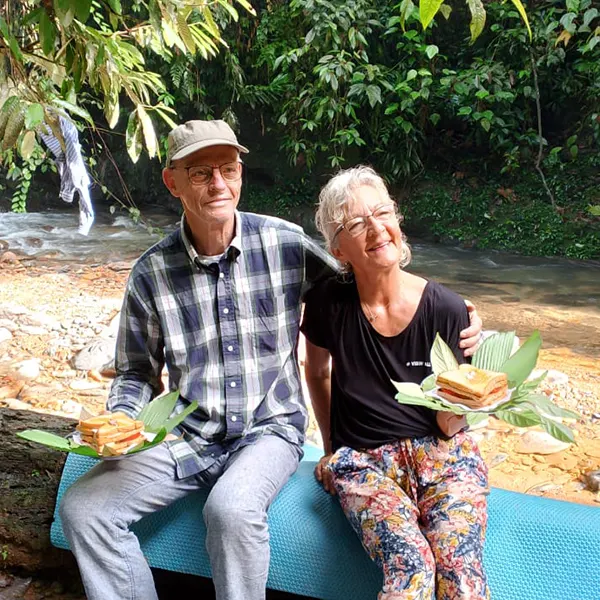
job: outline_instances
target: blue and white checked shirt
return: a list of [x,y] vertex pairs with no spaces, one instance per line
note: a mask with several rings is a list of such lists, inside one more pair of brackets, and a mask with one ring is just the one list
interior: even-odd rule
[[181,478],[204,471],[223,455],[255,441],[265,433],[276,434],[301,448],[307,419],[296,355],[302,297],[313,282],[337,269],[337,262],[297,226],[283,220],[249,213],[236,212],[236,231],[230,246],[222,256],[202,260],[191,244],[183,226],[148,250],[133,267],[127,286],[121,317],[116,356],[117,376],[109,394],[108,408],[134,416],[161,390],[160,375],[165,363],[169,373],[169,388],[180,390],[177,413],[195,399],[200,407],[178,428],[184,439],[168,444]]

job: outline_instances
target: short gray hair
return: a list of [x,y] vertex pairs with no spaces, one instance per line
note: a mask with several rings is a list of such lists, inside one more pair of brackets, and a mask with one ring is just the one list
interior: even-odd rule
[[[319,194],[319,202],[315,217],[316,226],[323,236],[326,242],[328,250],[331,251],[333,244],[333,239],[336,230],[348,214],[347,207],[349,201],[353,199],[353,190],[363,186],[370,186],[378,192],[383,200],[397,205],[391,197],[385,182],[371,167],[360,165],[353,168],[339,171],[324,187]],[[400,266],[404,267],[410,263],[411,257],[411,250],[402,231],[402,241]],[[402,216],[398,213],[398,222],[402,222]]]

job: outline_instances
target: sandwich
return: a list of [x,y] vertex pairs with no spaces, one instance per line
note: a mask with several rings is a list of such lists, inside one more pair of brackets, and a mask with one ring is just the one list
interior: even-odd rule
[[102,415],[80,421],[76,428],[80,433],[83,444],[91,447],[103,456],[114,456],[122,454],[143,445],[146,439],[143,434],[144,426],[143,421],[133,419],[121,412]]
[[507,374],[480,369],[467,364],[461,364],[458,369],[442,373],[437,376],[436,382],[439,388],[436,394],[450,402],[462,404],[473,409],[484,408],[505,397],[508,391]]

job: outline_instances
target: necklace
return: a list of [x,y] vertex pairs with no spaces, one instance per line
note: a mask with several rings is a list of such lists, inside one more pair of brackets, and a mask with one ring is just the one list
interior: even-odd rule
[[[361,306],[366,310],[367,314],[367,318],[370,323],[374,322],[378,317],[380,315],[376,314],[373,314],[368,304],[361,302]],[[386,310],[390,305],[391,300],[390,300],[381,309]]]

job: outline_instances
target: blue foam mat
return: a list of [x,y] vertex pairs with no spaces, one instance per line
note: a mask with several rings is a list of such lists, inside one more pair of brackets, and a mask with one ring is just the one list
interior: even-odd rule
[[[592,507],[493,489],[489,501],[489,520],[485,559],[493,600],[600,600],[600,509]],[[314,479],[313,468],[322,451],[313,447],[305,447],[305,456],[298,470],[275,500],[269,512],[271,543],[271,563],[268,582],[269,588],[326,600],[375,600],[381,585],[382,576],[367,556],[345,518],[336,500],[328,496]],[[210,567],[205,548],[205,528],[201,510],[208,492],[199,491],[144,519],[134,526],[149,564],[158,568],[210,577]],[[97,462],[84,456],[68,455],[58,494],[57,504],[67,488]],[[60,548],[69,549],[56,511],[51,533],[52,544]]]

